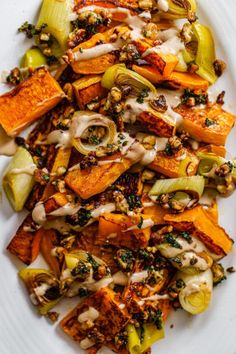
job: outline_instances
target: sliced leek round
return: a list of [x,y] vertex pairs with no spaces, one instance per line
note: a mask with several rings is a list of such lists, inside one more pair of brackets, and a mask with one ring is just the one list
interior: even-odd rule
[[4,174],[2,182],[7,197],[15,211],[21,211],[34,185],[35,181],[33,176],[33,172],[36,167],[34,163],[33,159],[30,153],[23,147],[19,147],[16,152],[9,164]]
[[101,83],[104,88],[110,89],[115,85],[119,86],[123,86],[127,85],[131,87],[132,89],[132,93],[136,95],[143,91],[143,90],[147,90],[153,93],[157,93],[155,87],[151,84],[152,83],[137,73],[133,71],[126,68],[125,65],[121,64],[117,64],[107,69],[103,76]]
[[[92,112],[80,111],[75,113],[73,120],[71,129],[71,133],[73,137],[72,143],[75,148],[82,154],[87,155],[92,152],[97,150],[98,147],[102,146],[106,146],[113,143],[115,139],[117,131],[115,123],[110,119],[100,114],[94,113]],[[105,135],[99,138],[96,134],[96,129],[94,134],[89,132],[89,129],[100,128],[104,128]],[[85,142],[89,134],[91,135],[90,141]]]
[[192,314],[195,315],[199,314],[205,311],[209,306],[212,298],[213,284],[213,278],[212,273],[210,269],[209,269],[204,272],[198,274],[192,275],[188,275],[178,271],[177,278],[183,280],[186,286],[180,291],[179,296],[179,300],[181,305],[183,309]]
[[23,57],[21,61],[21,67],[24,68],[37,68],[39,67],[47,64],[46,58],[38,48],[35,48],[27,50]]
[[170,179],[165,179],[156,181],[156,182],[152,188],[149,193],[149,196],[152,197],[158,196],[162,194],[167,194],[179,192],[184,192],[185,195],[189,195],[190,196],[194,199],[199,200],[203,192],[205,184],[204,179],[202,176],[193,176],[189,177],[185,177]]

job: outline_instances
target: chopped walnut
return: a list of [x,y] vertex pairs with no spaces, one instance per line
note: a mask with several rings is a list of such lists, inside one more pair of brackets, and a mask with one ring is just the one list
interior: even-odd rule
[[158,28],[156,24],[152,23],[149,23],[147,24],[143,27],[142,32],[144,36],[145,37],[149,39],[154,40],[157,38],[158,34]]
[[82,170],[89,169],[93,166],[96,166],[97,165],[97,161],[96,158],[92,155],[88,155],[87,157],[86,155],[80,163],[80,169]]
[[139,8],[143,10],[151,10],[153,7],[153,0],[139,0],[138,3]]
[[181,140],[181,139],[176,136],[172,136],[174,137],[169,138],[168,142],[173,153],[174,153],[180,150],[180,148],[181,150],[183,146]]
[[185,23],[182,28],[181,32],[180,33],[181,38],[183,39],[185,43],[190,43],[192,40],[193,33],[191,24],[187,23]]
[[59,317],[59,313],[55,311],[51,311],[47,313],[46,316],[46,317],[52,321],[53,322],[57,322]]
[[225,91],[222,91],[217,97],[216,102],[217,104],[224,105],[224,103]]
[[152,135],[148,136],[147,136],[143,138],[142,143],[143,147],[147,150],[152,150],[154,147],[156,143],[156,137]]
[[140,55],[137,49],[134,45],[130,43],[122,47],[120,54],[119,60],[122,62],[131,62],[131,63],[136,61],[136,60],[140,59]]
[[63,90],[65,93],[69,102],[73,102],[74,100],[74,94],[72,85],[70,83],[66,83],[63,87]]
[[165,97],[164,95],[160,95],[157,99],[151,101],[150,104],[152,107],[153,108],[157,111],[161,113],[167,112],[166,111],[168,108],[167,102]]
[[155,175],[156,175],[154,171],[149,170],[145,169],[142,174],[141,181],[142,179],[142,182],[152,181],[155,177]]
[[232,172],[233,168],[233,164],[231,162],[227,162],[225,163],[220,166],[216,168],[215,173],[216,175],[220,177],[224,177],[228,175]]
[[224,61],[222,60],[217,59],[217,61],[216,59],[214,63],[213,66],[214,64],[214,69],[217,76],[220,77],[223,73],[226,68],[226,65]]
[[129,205],[126,199],[123,194],[119,191],[114,191],[113,194],[114,200],[116,207],[116,209],[122,212],[127,213],[128,213],[129,209]]
[[85,40],[86,36],[86,30],[84,29],[75,29],[74,31],[70,33],[68,39],[67,43],[69,48],[72,49],[77,46],[82,42]]

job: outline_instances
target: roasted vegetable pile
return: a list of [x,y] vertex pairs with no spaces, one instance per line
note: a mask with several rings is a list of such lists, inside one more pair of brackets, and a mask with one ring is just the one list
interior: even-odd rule
[[[30,298],[40,314],[56,321],[60,315],[54,307],[65,298],[78,297],[78,305],[60,321],[61,329],[90,354],[96,354],[102,346],[107,346],[115,352],[136,354],[149,353],[153,343],[164,337],[164,323],[171,309],[182,308],[191,314],[196,315],[206,310],[211,301],[214,286],[226,278],[220,260],[232,250],[233,240],[218,223],[217,197],[228,197],[235,190],[236,174],[236,160],[226,158],[225,142],[235,122],[235,116],[223,109],[225,91],[220,93],[214,102],[209,99],[208,89],[223,73],[225,65],[216,55],[212,32],[197,19],[195,0],[141,0],[117,1],[77,0],[73,10],[69,0],[44,0],[37,25],[25,23],[18,30],[32,40],[32,47],[23,56],[20,68],[13,69],[6,78],[7,83],[16,86],[9,92],[0,97],[0,124],[10,138],[14,154],[4,174],[2,185],[14,211],[28,210],[28,215],[7,247],[8,251],[20,259],[27,267],[20,270],[19,275],[27,287]],[[33,263],[40,254],[45,259],[49,269],[35,268]],[[37,119],[37,123],[26,138],[17,136]],[[181,26],[175,23],[180,19],[184,20]]]

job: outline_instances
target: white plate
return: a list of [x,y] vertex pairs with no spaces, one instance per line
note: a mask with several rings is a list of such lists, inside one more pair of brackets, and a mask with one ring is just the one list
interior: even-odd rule
[[[5,249],[16,229],[24,218],[23,214],[14,214],[4,195],[0,204],[0,224],[1,228],[0,249],[0,354],[71,354],[82,353],[76,343],[74,343],[61,332],[57,325],[50,325],[46,319],[38,317],[27,299],[26,293],[17,276],[17,270],[23,265],[7,254]],[[215,289],[213,302],[209,310],[205,313],[196,317],[189,316],[180,311],[171,315],[166,324],[166,338],[157,344],[153,350],[153,354],[200,354],[236,354],[236,274],[228,275],[228,280]],[[217,45],[218,57],[223,58],[228,64],[228,68],[224,78],[220,79],[215,90],[227,89],[227,105],[231,111],[236,113],[236,22],[235,18],[236,10],[236,0],[198,0],[200,20],[210,25],[214,31]],[[40,4],[41,0],[1,0],[0,9],[0,35],[1,41],[0,64],[0,71],[14,67],[29,44],[22,35],[17,35],[16,30],[26,20],[33,22]],[[230,199],[220,201],[220,222],[233,237],[236,232],[236,219],[235,215],[236,203],[236,193]],[[232,156],[236,156],[236,129],[234,129],[229,137],[227,146]],[[236,266],[235,249],[223,262],[227,266]],[[0,172],[7,163],[7,158],[0,158]],[[170,324],[174,324],[174,328],[170,329]],[[5,90],[2,85],[0,90]]]

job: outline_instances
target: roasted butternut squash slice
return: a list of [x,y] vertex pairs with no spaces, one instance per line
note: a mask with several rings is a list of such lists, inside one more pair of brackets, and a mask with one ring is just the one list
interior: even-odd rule
[[[156,70],[157,71],[154,71],[159,73],[158,77],[162,78],[166,75],[172,73],[178,62],[178,58],[175,55],[171,54],[153,53],[151,53],[145,56],[145,60],[153,66],[154,66]],[[149,49],[152,48],[152,45],[144,41],[140,40],[132,42],[136,47],[138,51],[141,56]],[[144,70],[144,68],[142,73],[137,71],[137,72],[145,77],[146,77],[146,76],[142,74],[148,71]],[[136,70],[134,71],[138,70],[136,66],[135,66]],[[147,78],[151,81],[148,77]]]
[[227,152],[225,146],[219,145],[219,146],[212,144],[207,145],[203,146],[198,149],[198,152],[209,153],[214,154],[218,156],[225,157]]
[[42,255],[44,259],[47,263],[50,269],[54,272],[57,277],[60,277],[61,271],[60,263],[57,257],[52,254],[52,250],[56,247],[58,241],[56,231],[51,229],[47,230],[41,227],[40,231],[42,234],[40,249]]
[[132,9],[136,9],[139,7],[138,0],[105,0],[77,0],[75,1],[76,7],[77,9],[82,8],[84,7],[93,5],[106,8],[123,7],[131,8]]
[[171,178],[176,178],[182,176],[192,176],[196,174],[199,162],[199,160],[195,154],[189,150],[185,148],[183,148],[174,155],[168,156],[165,152],[161,151],[157,153],[155,159],[149,166],[149,168]]
[[32,263],[37,257],[39,253],[40,248],[40,244],[42,236],[43,235],[41,231],[31,231],[31,226],[33,221],[30,215],[26,217],[26,218],[18,229],[15,235],[7,247],[8,251],[19,259],[24,263],[28,265]]
[[169,77],[165,82],[169,87],[178,89],[182,89],[187,88],[191,90],[198,90],[207,91],[207,90],[209,86],[209,82],[196,74],[185,73],[175,71],[177,72],[172,72]]
[[134,65],[132,67],[133,70],[147,79],[154,84],[159,83],[170,78],[171,74],[174,70],[178,62],[178,58],[172,55],[162,55],[162,58],[165,60],[166,64],[162,74],[159,71],[156,67],[150,65],[146,65],[142,66]]
[[121,307],[122,301],[118,294],[112,290],[108,288],[103,288],[98,290],[94,295],[90,296],[83,301],[64,318],[60,323],[60,325],[64,332],[77,341],[81,342],[85,338],[86,338],[90,328],[85,329],[85,326],[79,321],[78,317],[86,311],[87,311],[89,307],[93,308],[97,313],[97,317],[94,321],[93,331],[94,330],[103,337],[105,341],[110,341],[114,338],[116,334],[120,332],[122,328],[124,328],[130,318],[126,307]]
[[52,168],[51,173],[57,173],[59,168],[63,167],[67,169],[69,162],[71,154],[71,148],[62,148],[58,149]]
[[80,61],[78,61],[72,64],[72,66],[73,70],[77,73],[86,75],[87,74],[100,74],[105,72],[110,66],[114,65],[116,60],[116,56],[113,54],[106,54],[92,59]]
[[169,118],[167,114],[155,112],[151,107],[148,111],[144,111],[137,117],[138,121],[150,131],[155,133],[157,135],[163,137],[170,137],[174,135],[176,130],[176,126],[174,121]]
[[108,161],[111,160],[111,163],[107,163],[103,165],[99,166],[95,166],[90,169],[84,170],[80,170],[80,169],[68,172],[65,178],[66,184],[77,194],[83,199],[87,199],[106,190],[110,186],[120,177],[120,175],[130,168],[132,164],[131,160],[123,158],[118,162],[112,162],[122,157],[118,154],[112,155],[114,156],[104,158]]
[[[142,221],[144,222],[149,219],[150,221],[150,216],[141,215],[139,220],[135,221],[131,219],[131,217],[125,215],[119,214],[106,213],[100,216],[99,221],[99,225],[98,234],[96,238],[96,244],[100,245],[109,244],[114,246],[121,247],[125,247],[135,249],[143,248],[147,247],[151,232],[150,227],[142,228]],[[139,226],[139,222],[140,224],[140,229]]]
[[72,84],[77,101],[78,104],[81,110],[84,110],[86,107],[86,105],[95,99],[99,99],[105,96],[106,92],[106,90],[102,87],[101,82],[102,75],[88,75],[84,77],[83,77],[76,81]]
[[232,128],[235,122],[236,117],[229,113],[224,110],[221,105],[215,104],[213,106],[201,109],[189,108],[185,106],[181,106],[175,109],[179,113],[183,116],[184,120],[183,119],[182,129],[189,133],[192,137],[199,141],[211,144],[220,145],[225,145],[226,139]]
[[65,95],[57,82],[45,68],[41,68],[32,73],[34,74],[11,91],[0,96],[0,123],[8,135],[14,137],[36,120],[40,118],[60,102]]
[[169,215],[164,216],[164,220],[169,224],[173,225],[175,229],[182,231],[188,231],[198,238],[213,252],[218,255],[223,257],[231,251],[233,245],[233,241],[228,235],[225,230],[212,220],[200,205],[194,208],[177,215]]

